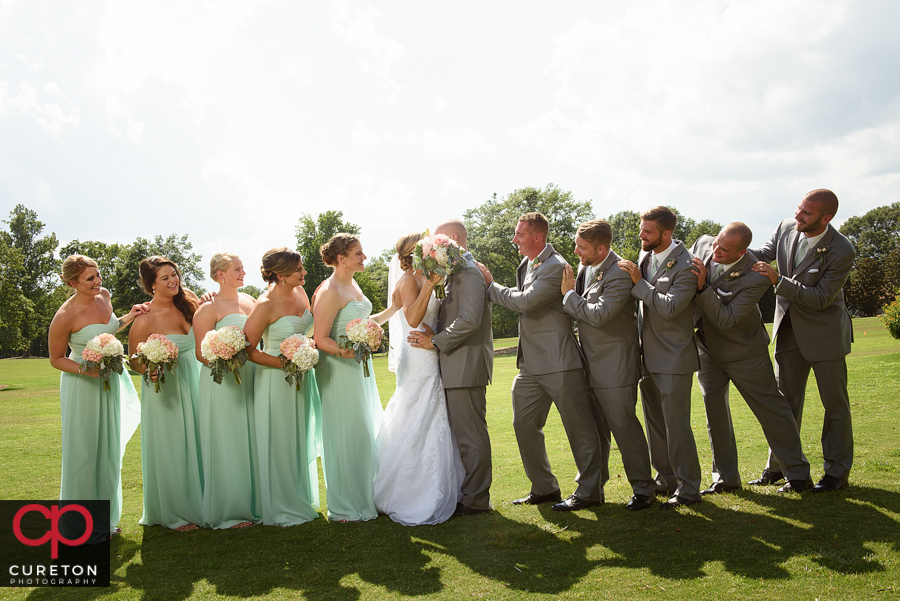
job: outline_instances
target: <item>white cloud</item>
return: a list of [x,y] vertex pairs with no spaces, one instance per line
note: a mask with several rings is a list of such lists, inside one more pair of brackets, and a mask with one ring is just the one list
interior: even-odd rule
[[16,55],[17,59],[28,66],[35,73],[41,70],[43,66],[43,60],[39,57],[33,59],[21,54]]
[[0,80],[0,118],[7,113],[14,115],[23,115],[32,119],[50,133],[57,137],[79,127],[80,123],[79,111],[69,100],[61,89],[55,83],[47,83],[38,88],[31,82],[22,80],[17,86],[15,96],[9,93],[9,82]]
[[376,22],[380,15],[377,9],[370,5],[360,8],[351,7],[347,0],[331,0],[331,18],[332,26],[345,45],[360,51],[362,55],[358,58],[360,70],[368,77],[390,93],[381,99],[385,104],[394,105],[399,102],[399,95],[405,88],[396,82],[391,72],[393,65],[404,55],[405,47],[396,41],[377,32]]
[[445,116],[446,111],[448,104],[446,100],[443,96],[438,96],[435,100],[435,109],[439,116]]

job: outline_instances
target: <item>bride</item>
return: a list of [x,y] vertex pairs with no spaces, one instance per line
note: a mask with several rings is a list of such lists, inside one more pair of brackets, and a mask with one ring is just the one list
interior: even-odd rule
[[429,280],[412,268],[412,256],[416,243],[423,237],[418,232],[399,238],[391,267],[389,286],[402,308],[390,321],[391,341],[390,368],[397,373],[396,389],[386,408],[382,427],[377,440],[377,471],[374,482],[375,504],[379,512],[404,525],[439,524],[452,516],[461,497],[461,485],[464,472],[455,440],[449,426],[445,396],[440,377],[437,350],[412,348],[407,341],[408,333],[423,324],[435,329],[440,302],[431,294],[434,286],[443,276],[434,276]]

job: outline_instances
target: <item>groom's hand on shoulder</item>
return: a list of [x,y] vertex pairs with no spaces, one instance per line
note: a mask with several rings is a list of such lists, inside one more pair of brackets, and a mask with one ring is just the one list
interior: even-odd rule
[[478,268],[481,272],[484,278],[486,284],[489,285],[493,282],[493,277],[489,270],[485,265],[481,263],[476,261],[475,263]]

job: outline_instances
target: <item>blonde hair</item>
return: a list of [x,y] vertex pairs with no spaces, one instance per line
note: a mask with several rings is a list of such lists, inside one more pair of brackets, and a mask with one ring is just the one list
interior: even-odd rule
[[70,288],[70,291],[74,291],[74,287],[71,284],[72,281],[77,280],[87,267],[91,267],[98,268],[98,264],[92,259],[84,255],[76,254],[68,257],[63,261],[62,270],[59,276],[64,283]]
[[354,235],[347,233],[339,233],[334,235],[331,239],[320,247],[320,252],[323,262],[330,267],[336,265],[337,257],[342,255],[346,256],[347,252],[354,244],[359,243],[359,239]]
[[260,270],[263,280],[271,284],[275,284],[278,280],[277,275],[286,276],[295,273],[302,262],[302,257],[298,252],[284,246],[280,246],[269,250],[263,255]]
[[405,235],[398,239],[395,248],[399,258],[401,268],[404,272],[412,269],[413,263],[413,253],[416,245],[424,236],[420,233],[416,232]]
[[595,219],[581,224],[578,229],[576,234],[594,247],[604,245],[608,250],[612,239],[612,234],[611,227],[607,221],[602,219]]
[[213,281],[217,281],[217,272],[221,271],[225,272],[231,267],[235,260],[239,258],[237,254],[229,252],[220,252],[213,255],[210,260],[210,277]]

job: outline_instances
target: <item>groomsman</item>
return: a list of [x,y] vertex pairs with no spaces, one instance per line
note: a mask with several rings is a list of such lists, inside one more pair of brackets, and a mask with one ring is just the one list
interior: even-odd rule
[[700,502],[701,471],[690,420],[690,399],[693,373],[699,369],[698,353],[694,339],[692,302],[696,291],[696,277],[692,272],[692,257],[682,243],[672,238],[677,221],[676,215],[668,208],[660,206],[644,212],[641,216],[639,236],[643,244],[638,266],[630,261],[619,261],[620,268],[628,272],[634,285],[630,294],[641,301],[640,331],[642,346],[643,368],[640,384],[651,462],[657,471],[657,492],[673,495],[659,508],[666,509]]
[[640,352],[637,322],[637,302],[631,297],[632,281],[628,274],[618,268],[619,256],[610,249],[612,231],[607,221],[599,219],[581,223],[575,237],[575,254],[580,257],[581,269],[576,279],[571,266],[566,265],[561,285],[564,311],[577,319],[579,339],[588,367],[589,384],[599,404],[605,426],[600,428],[601,447],[606,450],[604,460],[608,459],[611,428],[622,455],[623,465],[634,495],[625,508],[634,511],[649,508],[654,501],[656,485],[652,477],[648,447],[640,422],[636,415],[637,385],[640,378]]
[[[534,212],[520,216],[513,239],[524,258],[517,270],[515,289],[498,285],[484,266],[480,266],[488,283],[488,296],[492,302],[519,313],[519,338],[517,365],[520,371],[512,385],[513,425],[526,474],[531,482],[531,490],[525,497],[515,500],[514,504],[536,504],[558,501],[552,508],[559,511],[577,510],[604,502],[603,485],[608,478],[600,446],[600,438],[590,402],[578,347],[572,329],[572,318],[563,311],[560,287],[566,261],[547,243],[549,224],[544,215]],[[546,451],[543,430],[551,405],[555,404],[565,428],[578,470],[576,491],[563,502],[556,477],[552,473]]]
[[[847,382],[846,356],[851,350],[852,324],[844,302],[842,288],[854,263],[855,251],[853,245],[830,224],[838,208],[838,199],[831,190],[819,189],[809,192],[800,202],[793,219],[783,220],[764,247],[749,251],[761,260],[752,269],[766,276],[775,287],[777,305],[774,320],[776,374],[779,387],[790,405],[799,429],[801,425],[806,386],[810,370],[814,372],[825,412],[822,439],[824,475],[812,489],[813,493],[845,489],[853,458],[853,438]],[[750,484],[772,484],[784,477],[778,470],[777,461],[770,452],[769,462],[761,477]],[[777,261],[777,273],[766,261]]]
[[486,386],[491,380],[494,354],[491,321],[491,304],[487,297],[484,279],[467,247],[467,230],[461,221],[453,219],[443,222],[436,227],[435,234],[444,234],[459,244],[467,263],[461,272],[448,279],[446,286],[446,296],[440,306],[436,333],[426,324],[422,324],[423,331],[411,331],[408,340],[414,347],[438,349],[442,382],[444,387],[450,427],[456,439],[465,473],[461,487],[462,495],[454,516],[483,513],[491,509],[489,489],[492,481],[491,445],[486,420]]
[[802,450],[800,436],[789,405],[778,389],[768,350],[769,338],[757,303],[769,288],[769,279],[752,270],[755,260],[746,250],[752,239],[752,231],[742,222],[727,224],[716,237],[702,236],[692,248],[694,272],[697,276],[696,319],[700,366],[698,379],[706,410],[707,426],[713,458],[712,467],[713,485],[700,494],[724,493],[741,489],[736,444],[729,404],[729,382],[733,383],[757,418],[788,482],[778,492],[800,492],[810,486],[810,466]]

